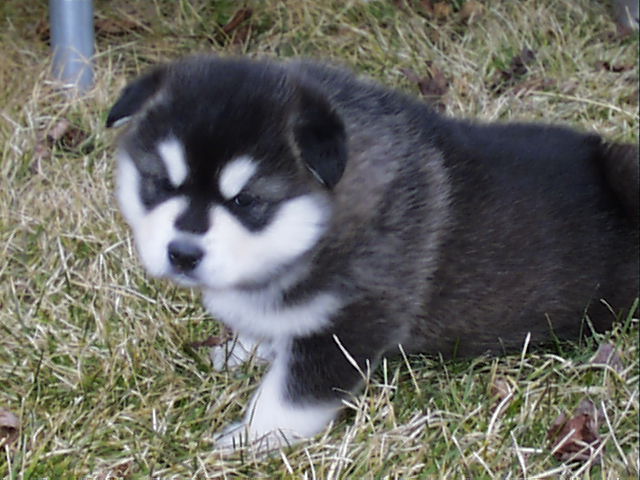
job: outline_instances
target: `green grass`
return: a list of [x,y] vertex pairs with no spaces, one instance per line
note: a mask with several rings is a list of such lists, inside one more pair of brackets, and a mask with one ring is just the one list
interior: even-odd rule
[[[131,240],[112,199],[114,134],[103,127],[107,110],[128,78],[153,63],[197,51],[286,57],[304,55],[337,60],[397,88],[417,94],[417,88],[401,71],[404,67],[425,75],[427,61],[446,75],[450,87],[443,101],[447,114],[485,119],[550,121],[601,132],[613,139],[638,142],[638,39],[617,37],[604,1],[483,1],[484,13],[471,26],[461,23],[456,14],[438,21],[412,5],[400,8],[390,1],[255,1],[250,31],[224,34],[220,26],[240,7],[236,1],[95,1],[99,17],[116,23],[132,17],[144,26],[97,37],[96,87],[81,99],[68,99],[49,80],[48,47],[34,26],[46,17],[46,3],[5,0],[0,6],[0,282],[0,407],[14,412],[23,424],[17,443],[0,449],[0,478],[15,479],[143,478],[305,478],[309,479],[456,478],[474,479],[567,478],[637,479],[639,469],[638,400],[638,321],[629,317],[612,332],[586,342],[525,351],[522,355],[451,362],[422,358],[385,362],[372,376],[363,395],[352,398],[344,416],[331,429],[307,443],[264,458],[247,452],[224,458],[211,446],[214,432],[239,415],[263,370],[251,364],[232,372],[213,372],[204,351],[195,351],[186,345],[218,332],[219,327],[200,306],[198,294],[147,278],[137,261]],[[584,396],[604,406],[608,420],[599,430],[606,445],[600,466],[566,465],[553,458],[546,432],[561,412],[571,413]],[[49,156],[36,157],[37,140],[63,117],[88,134],[81,146],[54,146]],[[622,372],[587,365],[599,342],[612,340],[618,347],[624,366]],[[500,74],[525,47],[537,52],[527,74],[495,88]],[[490,387],[497,378],[511,385],[512,398],[498,411]],[[602,61],[630,67],[618,73],[596,67]],[[531,88],[517,90],[526,81]]]

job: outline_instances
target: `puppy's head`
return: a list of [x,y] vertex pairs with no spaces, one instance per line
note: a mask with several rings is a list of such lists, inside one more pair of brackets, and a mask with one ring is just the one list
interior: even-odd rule
[[342,176],[347,156],[344,126],[326,99],[309,82],[288,74],[284,67],[269,63],[207,57],[195,57],[155,69],[128,85],[109,113],[106,126],[128,125],[119,142],[118,159],[117,195],[123,214],[133,231],[137,249],[145,267],[152,275],[171,278],[182,284],[212,289],[224,289],[264,283],[286,271],[298,260],[313,249],[327,228],[331,214],[331,190]]

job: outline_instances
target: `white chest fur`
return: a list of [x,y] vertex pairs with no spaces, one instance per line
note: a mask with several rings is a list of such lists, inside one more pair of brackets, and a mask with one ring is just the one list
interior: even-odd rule
[[274,293],[268,290],[253,292],[230,290],[205,290],[203,297],[205,306],[212,315],[236,332],[253,338],[274,339],[288,338],[306,335],[320,330],[329,324],[331,316],[340,308],[340,299],[335,295],[328,292],[321,292],[297,304],[291,305],[282,305],[280,293]]

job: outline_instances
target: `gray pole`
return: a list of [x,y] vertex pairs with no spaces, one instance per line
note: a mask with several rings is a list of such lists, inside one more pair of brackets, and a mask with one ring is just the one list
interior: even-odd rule
[[65,87],[75,87],[81,92],[88,90],[93,85],[93,76],[92,59],[94,51],[93,0],[49,0],[51,35],[51,43],[53,55],[53,72],[56,78],[62,81]]

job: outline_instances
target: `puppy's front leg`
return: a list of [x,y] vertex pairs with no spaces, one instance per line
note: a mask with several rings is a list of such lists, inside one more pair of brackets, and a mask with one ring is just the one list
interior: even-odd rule
[[294,443],[312,436],[322,431],[336,415],[340,408],[341,403],[338,395],[331,395],[328,389],[329,395],[318,395],[313,386],[306,378],[298,375],[301,361],[309,364],[308,375],[314,375],[321,366],[314,364],[320,359],[308,358],[295,358],[296,350],[296,340],[275,345],[276,356],[269,370],[248,406],[243,420],[227,428],[216,440],[216,446],[223,448],[237,448],[244,445],[252,445],[261,450],[269,450]]
[[[322,431],[339,412],[342,398],[350,392],[357,390],[362,382],[362,371],[366,371],[367,361],[374,366],[384,349],[384,339],[389,338],[386,334],[371,335],[364,342],[360,330],[356,328],[335,328],[329,332],[293,339],[287,342],[273,345],[276,356],[275,360],[249,405],[243,421],[227,429],[218,439],[217,445],[224,448],[253,444],[262,449],[272,449],[308,438]],[[353,362],[357,363],[359,369],[355,368]]]
[[272,359],[273,355],[269,341],[265,340],[258,340],[242,335],[238,334],[222,343],[214,346],[209,349],[209,354],[214,370],[221,371],[227,368],[235,368],[253,359],[259,364],[267,363]]

